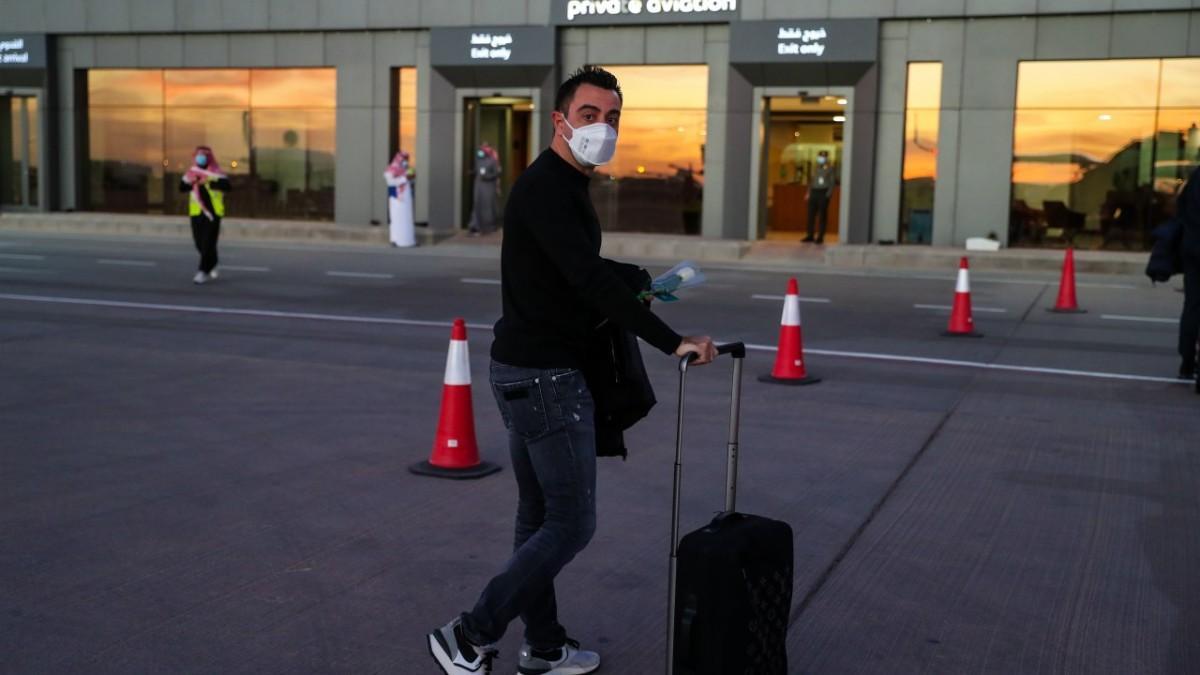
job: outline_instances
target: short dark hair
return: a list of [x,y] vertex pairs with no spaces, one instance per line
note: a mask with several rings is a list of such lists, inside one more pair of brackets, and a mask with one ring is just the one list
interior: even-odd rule
[[569,107],[579,86],[584,84],[588,84],[615,92],[623,103],[623,95],[617,79],[613,74],[598,66],[588,64],[576,70],[562,83],[558,89],[555,101],[555,109],[565,115],[569,112]]

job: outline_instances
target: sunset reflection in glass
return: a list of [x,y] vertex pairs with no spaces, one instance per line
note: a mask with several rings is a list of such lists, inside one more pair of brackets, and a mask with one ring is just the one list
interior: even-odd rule
[[592,196],[605,230],[699,234],[702,205],[704,156],[707,131],[708,68],[703,65],[656,65],[652,66],[606,66],[619,80],[624,100],[616,153],[611,163],[601,168],[592,184]]
[[177,183],[192,162],[192,152],[197,145],[210,145],[234,186],[227,201],[231,216],[333,219],[333,204],[336,101],[336,69],[228,69],[92,70],[88,72],[89,193],[91,209],[111,211],[180,214],[187,212],[186,195],[178,194]]
[[930,244],[932,240],[934,194],[941,101],[942,64],[938,62],[915,62],[909,64],[907,81],[904,146],[899,237],[900,243]]
[[1009,228],[1011,246],[1066,246],[1142,250],[1149,246],[1149,232],[1170,215],[1174,192],[1200,162],[1200,59],[1127,59],[1123,60],[1023,62],[1019,65],[1012,162],[1012,201]]

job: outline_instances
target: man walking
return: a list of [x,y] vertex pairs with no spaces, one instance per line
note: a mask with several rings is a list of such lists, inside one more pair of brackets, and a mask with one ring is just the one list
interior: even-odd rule
[[524,675],[577,675],[599,668],[599,656],[570,639],[557,617],[557,598],[554,580],[562,568],[589,543],[595,528],[596,449],[593,399],[580,370],[598,326],[607,319],[628,330],[666,354],[697,354],[696,364],[709,363],[717,354],[709,337],[682,337],[655,316],[600,256],[601,229],[587,189],[593,169],[610,161],[615,149],[623,99],[616,77],[600,68],[585,65],[560,86],[551,116],[555,132],[551,145],[523,172],[513,187],[505,210],[505,233],[501,258],[503,315],[495,325],[490,382],[509,435],[510,452],[519,495],[514,552],[499,574],[488,583],[473,608],[427,636],[431,655],[446,674],[491,672],[495,648],[510,622],[519,616],[526,626],[517,670]]

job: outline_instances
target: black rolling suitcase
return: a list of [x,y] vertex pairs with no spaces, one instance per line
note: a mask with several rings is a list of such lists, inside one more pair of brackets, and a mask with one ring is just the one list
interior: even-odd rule
[[736,343],[721,346],[718,352],[734,356],[734,374],[729,433],[725,510],[706,526],[678,539],[680,502],[680,474],[683,439],[684,388],[689,360],[681,360],[674,485],[669,588],[669,616],[673,617],[668,629],[667,675],[784,675],[787,671],[786,636],[792,596],[793,562],[792,531],[788,523],[735,512],[742,365],[745,357],[744,345]]

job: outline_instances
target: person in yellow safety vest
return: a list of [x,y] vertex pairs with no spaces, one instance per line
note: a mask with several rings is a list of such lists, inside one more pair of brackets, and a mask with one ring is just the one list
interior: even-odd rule
[[220,221],[225,214],[224,195],[232,188],[227,175],[222,172],[211,148],[207,146],[197,146],[194,155],[194,163],[181,178],[180,191],[190,193],[188,210],[195,247],[200,254],[199,268],[192,280],[196,284],[202,284],[217,278],[217,244],[220,232]]

